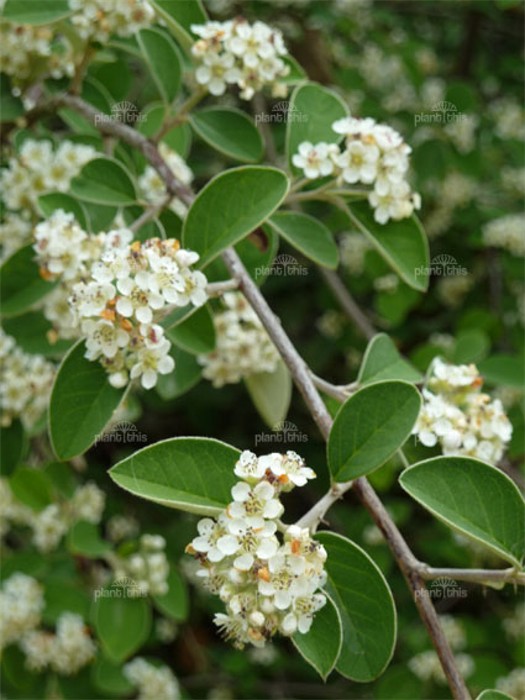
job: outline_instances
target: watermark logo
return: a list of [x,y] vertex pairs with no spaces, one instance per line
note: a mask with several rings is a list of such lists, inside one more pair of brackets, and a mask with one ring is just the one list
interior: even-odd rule
[[427,125],[437,124],[444,125],[456,122],[465,121],[468,116],[457,109],[456,105],[451,102],[445,101],[440,101],[434,105],[429,112],[422,112],[414,115],[414,125],[418,126],[422,124]]
[[424,266],[420,266],[415,269],[415,277],[435,275],[439,277],[458,276],[468,276],[468,270],[459,264],[453,256],[446,254],[441,254],[432,259],[429,267]]
[[270,113],[259,113],[255,115],[255,124],[258,125],[262,123],[282,123],[282,124],[290,122],[297,123],[306,123],[309,117],[287,101],[281,101],[273,105]]
[[416,591],[416,597],[425,597],[436,600],[464,599],[467,595],[467,590],[458,584],[458,582],[449,577],[441,577],[433,580],[428,589],[424,589]]
[[133,423],[126,421],[121,421],[112,426],[110,430],[98,436],[95,441],[95,446],[100,443],[118,443],[122,444],[129,443],[143,443],[147,442],[147,435],[138,430],[138,429]]
[[111,114],[99,114],[95,115],[95,125],[102,123],[121,123],[129,125],[134,125],[146,121],[146,115],[142,114],[136,105],[128,101],[122,101],[112,105],[111,110]]
[[94,595],[95,601],[101,598],[130,598],[147,597],[147,591],[131,578],[127,577],[123,577],[116,580],[108,587],[100,587],[94,590]]
[[255,269],[255,275],[256,279],[268,276],[304,276],[308,274],[308,268],[299,263],[292,255],[286,254],[281,254],[276,257],[271,266],[261,266]]
[[262,432],[255,435],[255,446],[262,444],[291,444],[304,443],[308,441],[308,436],[304,433],[293,423],[289,421],[283,421],[274,425],[271,432]]

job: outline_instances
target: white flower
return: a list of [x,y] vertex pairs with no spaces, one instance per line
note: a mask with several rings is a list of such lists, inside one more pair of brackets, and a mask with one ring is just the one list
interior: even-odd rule
[[231,518],[244,519],[255,527],[261,527],[263,519],[268,518],[272,519],[280,517],[284,509],[282,505],[276,496],[275,488],[267,482],[263,481],[252,488],[247,482],[240,482],[232,488],[232,496],[234,500],[227,510]]
[[375,181],[377,173],[377,165],[380,153],[378,148],[373,144],[365,144],[360,141],[354,141],[349,143],[346,149],[337,159],[337,163],[342,170],[342,176],[345,182],[352,184],[359,182],[369,184]]
[[298,148],[298,154],[293,155],[292,160],[294,166],[303,170],[305,175],[309,179],[315,179],[331,175],[334,171],[334,161],[339,155],[339,148],[334,144],[329,144],[322,142],[314,145],[309,142],[302,142]]
[[149,289],[149,275],[145,272],[139,272],[134,278],[128,277],[118,280],[117,284],[117,288],[120,294],[116,304],[116,311],[123,316],[129,318],[133,316],[141,323],[148,324],[152,322],[153,318],[153,310],[160,310],[164,305],[164,298],[159,294],[154,292]]
[[109,358],[114,357],[118,350],[127,346],[130,341],[130,336],[127,332],[120,328],[115,326],[112,322],[102,319],[98,321],[89,319],[82,322],[82,331],[86,336],[86,357],[92,360],[96,359],[102,354]]
[[124,665],[123,672],[126,677],[139,691],[138,700],[179,700],[180,696],[180,689],[176,678],[168,667],[163,665],[159,666],[152,664],[142,658],[138,657]]
[[[130,370],[130,374],[131,380],[140,377],[143,388],[149,389],[156,385],[158,374],[169,374],[175,368],[175,360],[168,354],[171,347],[169,341],[162,336],[163,330],[160,326],[153,326],[143,334],[146,336],[145,345],[137,351],[136,356]],[[148,333],[149,337],[145,335]]]

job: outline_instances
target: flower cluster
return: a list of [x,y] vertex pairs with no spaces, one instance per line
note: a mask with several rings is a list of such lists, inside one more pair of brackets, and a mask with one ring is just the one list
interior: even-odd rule
[[[432,650],[428,650],[420,653],[409,660],[408,665],[409,669],[420,679],[426,681],[432,680],[439,684],[446,684],[446,678],[436,652]],[[452,650],[457,652],[465,648],[466,642],[466,636],[463,626],[450,615],[441,615],[440,622],[445,636]],[[455,659],[460,672],[463,677],[467,678],[472,674],[475,669],[474,661],[470,655],[463,653],[455,653]]]
[[436,357],[434,361],[422,392],[424,402],[413,431],[424,446],[431,447],[439,443],[445,455],[468,455],[496,464],[502,457],[506,444],[511,440],[512,426],[499,399],[491,400],[490,396],[481,392],[482,380],[475,365],[451,365]]
[[55,634],[44,630],[33,630],[26,633],[20,640],[20,646],[26,657],[26,665],[30,670],[40,672],[49,667],[60,675],[74,675],[82,668],[93,660],[96,652],[96,647],[81,616],[71,612],[64,612],[57,620]]
[[123,672],[125,676],[139,691],[138,700],[179,700],[180,696],[180,690],[177,680],[171,671],[167,666],[158,666],[150,663],[141,657],[137,657],[123,667]]
[[198,361],[204,367],[203,377],[211,381],[214,387],[219,388],[229,383],[237,383],[244,377],[260,372],[272,373],[276,369],[279,356],[275,348],[254,311],[241,293],[230,292],[224,295],[222,300],[227,309],[213,317],[216,333],[216,347],[210,354],[198,356]]
[[334,122],[332,126],[333,131],[345,137],[343,149],[334,143],[324,143],[312,144],[306,141],[299,145],[298,153],[293,156],[292,160],[295,167],[302,169],[307,179],[315,179],[328,176],[338,177],[341,182],[352,184],[374,185],[368,196],[368,200],[374,211],[374,217],[377,222],[383,224],[391,219],[398,220],[409,217],[421,204],[420,196],[416,193],[412,192],[406,178],[409,165],[409,156],[411,149],[403,140],[400,134],[387,125],[376,123],[372,118],[358,119],[349,117]]
[[240,89],[240,98],[250,100],[257,91],[269,86],[274,96],[285,97],[288,91],[282,80],[288,73],[289,69],[282,57],[288,54],[280,31],[272,28],[259,20],[252,24],[241,18],[232,21],[220,22],[209,22],[203,25],[192,25],[191,29],[194,34],[200,37],[192,47],[193,56],[199,61],[195,76],[198,83],[206,88],[214,96],[223,95],[228,85],[237,85]]
[[215,519],[205,518],[198,522],[198,535],[186,548],[187,552],[194,555],[199,564],[198,575],[207,589],[220,597],[226,606],[226,613],[216,613],[214,621],[226,638],[239,648],[247,644],[261,647],[278,632],[289,637],[296,632],[305,633],[309,630],[315,614],[326,602],[325,596],[317,590],[325,584],[324,563],[326,559],[326,550],[311,538],[309,530],[292,525],[285,531],[283,544],[276,538],[277,522],[284,510],[280,497],[281,493],[306,484],[315,474],[296,453],[289,451],[285,454],[274,453],[258,457],[250,451],[243,451],[233,471],[241,479],[231,490],[233,501]]
[[43,592],[39,582],[23,573],[16,572],[4,581],[0,591],[0,649],[19,639],[26,633],[34,629],[40,624],[41,616],[44,606]]
[[56,549],[65,534],[74,523],[80,520],[84,520],[97,525],[100,522],[105,505],[105,494],[98,488],[94,482],[88,482],[76,489],[70,500],[62,501],[50,504],[40,511],[36,511],[18,501],[14,496],[6,479],[0,479],[0,502],[2,513],[2,520],[0,524],[0,530],[4,535],[8,532],[11,524],[28,527],[32,532],[32,542],[40,552],[48,552]]
[[155,18],[155,13],[151,5],[145,0],[69,0],[69,6],[72,11],[71,21],[79,35],[83,38],[103,43],[107,41],[111,35],[117,35],[121,37],[127,37],[135,35],[139,30],[152,24]]
[[176,239],[162,240],[155,238],[142,242],[132,240],[133,233],[125,228],[92,236],[83,231],[71,214],[57,210],[50,219],[38,225],[35,230],[35,248],[44,278],[63,280],[59,298],[51,296],[44,308],[48,320],[58,320],[64,299],[69,303],[70,313],[64,317],[59,331],[86,336],[87,359],[100,361],[109,374],[109,382],[116,387],[123,387],[131,379],[140,378],[142,386],[147,389],[155,386],[158,374],[166,374],[174,369],[174,360],[169,354],[171,346],[158,322],[174,307],[200,306],[207,300],[205,275],[190,268],[198,259],[197,253],[182,249]]
[[[74,65],[72,45],[64,35],[60,34],[50,26],[37,26],[11,23],[2,19],[0,23],[0,62],[3,72],[12,78],[16,86],[25,84],[43,74],[58,78],[65,75],[72,76],[74,72]],[[4,4],[0,1],[0,8]]]
[[364,271],[366,254],[372,247],[371,243],[360,232],[349,232],[341,235],[339,242],[340,257],[342,266],[347,269],[350,274],[355,275],[359,275]]
[[31,428],[42,416],[47,408],[50,394],[55,374],[55,367],[42,356],[25,353],[16,343],[14,339],[7,335],[0,327],[0,404],[1,408],[0,425],[4,427],[9,426],[15,418],[20,418],[24,424],[26,428]]
[[56,191],[65,192],[69,189],[71,179],[78,174],[84,165],[96,156],[96,151],[91,146],[64,141],[55,150],[51,141],[26,139],[23,143],[18,154],[9,159],[8,167],[1,172],[0,182],[6,207],[11,210],[28,209],[36,210],[38,197],[43,194]]
[[138,551],[127,558],[119,558],[114,561],[114,576],[116,580],[133,579],[133,589],[137,594],[144,595],[150,594],[155,595],[165,595],[168,591],[167,577],[169,573],[169,564],[165,552],[166,541],[162,536],[145,534],[140,537]]
[[509,251],[512,255],[525,257],[525,214],[510,214],[503,217],[493,220],[486,224],[483,230],[483,238],[486,245],[502,248]]
[[517,667],[506,676],[498,678],[496,682],[496,688],[503,693],[505,693],[510,697],[515,698],[518,700],[523,700],[525,697],[525,667]]

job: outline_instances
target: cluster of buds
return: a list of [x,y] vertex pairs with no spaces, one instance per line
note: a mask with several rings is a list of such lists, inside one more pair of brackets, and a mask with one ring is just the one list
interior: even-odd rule
[[167,581],[169,573],[169,564],[165,553],[166,541],[162,536],[145,534],[140,537],[138,550],[126,558],[117,558],[113,563],[115,581],[129,580],[133,583],[132,587],[127,591],[138,596],[153,595],[163,595],[167,593],[169,588]]
[[0,589],[0,650],[6,646],[20,639],[23,635],[37,627],[40,623],[42,612],[44,608],[44,602],[43,591],[39,583],[33,578],[17,571],[4,581]]
[[117,35],[121,37],[129,37],[134,35],[141,29],[151,25],[155,18],[155,13],[148,0],[69,0],[69,6],[73,13],[70,19],[76,30],[82,38],[105,43],[111,35]]
[[69,500],[62,500],[49,504],[42,510],[36,511],[17,500],[12,492],[7,479],[1,478],[0,483],[0,502],[2,513],[2,517],[0,521],[0,531],[3,535],[7,534],[12,525],[27,527],[32,531],[32,542],[39,552],[50,552],[57,548],[68,529],[75,523],[82,520],[95,524],[100,523],[105,505],[105,493],[98,488],[94,482],[88,482],[78,487]]
[[216,333],[216,346],[212,352],[198,357],[198,361],[203,367],[203,377],[211,381],[214,387],[219,388],[226,384],[239,382],[243,378],[259,372],[274,372],[277,366],[279,355],[257,316],[243,295],[237,292],[230,292],[223,295],[222,300],[226,310],[213,316]]
[[45,630],[33,630],[25,634],[20,640],[20,646],[26,657],[26,666],[32,671],[40,672],[47,668],[51,668],[57,674],[66,676],[73,675],[93,660],[96,652],[96,647],[81,616],[71,612],[65,612],[58,617],[56,625],[56,634]]
[[194,555],[199,565],[197,574],[210,592],[219,596],[226,606],[226,613],[216,613],[214,621],[224,636],[239,649],[249,643],[260,648],[277,633],[287,636],[308,632],[316,612],[326,604],[326,597],[319,590],[326,582],[324,564],[327,556],[324,547],[310,537],[309,530],[290,525],[286,530],[281,544],[277,537],[278,523],[284,509],[280,499],[281,493],[290,491],[296,486],[303,486],[316,475],[295,452],[289,451],[285,454],[274,453],[258,457],[250,451],[243,451],[233,471],[241,480],[233,487],[231,493],[233,500],[215,519],[205,518],[198,522],[198,535],[186,548],[187,553]]
[[411,149],[403,140],[400,134],[387,125],[376,123],[372,118],[358,119],[349,117],[334,122],[332,128],[336,134],[344,135],[345,139],[343,148],[334,143],[321,142],[315,145],[309,142],[304,142],[299,145],[298,152],[292,159],[294,166],[302,170],[305,176],[312,180],[329,176],[338,178],[341,183],[366,185],[372,187],[368,194],[369,205],[374,209],[374,218],[378,223],[385,224],[389,219],[400,220],[408,217],[422,205],[419,194],[412,192],[406,178],[409,166],[409,156]]
[[192,53],[199,63],[195,75],[197,82],[215,96],[224,94],[228,85],[236,85],[240,90],[240,97],[245,100],[250,100],[257,91],[269,86],[274,96],[285,97],[288,91],[282,80],[289,72],[289,68],[282,57],[288,54],[280,31],[272,28],[259,20],[252,24],[241,18],[232,21],[220,22],[209,22],[203,25],[192,25],[191,31],[201,38],[192,46]]
[[483,231],[483,238],[486,245],[505,249],[515,256],[525,257],[525,238],[524,234],[525,226],[525,214],[510,214],[491,221],[484,226]]
[[25,352],[18,346],[13,338],[0,329],[0,404],[1,408],[0,423],[1,427],[8,427],[15,419],[20,418],[27,429],[31,428],[42,416],[47,408],[50,394],[55,374],[55,367],[42,356],[29,354]]
[[58,209],[49,220],[38,225],[35,232],[36,240],[35,248],[44,278],[62,280],[71,313],[66,320],[73,332],[86,338],[86,358],[100,361],[109,374],[109,382],[116,387],[124,387],[130,379],[140,378],[143,387],[149,389],[156,385],[158,375],[173,371],[174,361],[169,353],[171,346],[159,322],[175,307],[200,306],[207,300],[205,275],[190,268],[198,259],[197,253],[182,249],[176,239],[161,240],[155,237],[143,243],[132,240],[133,233],[125,228],[92,236],[83,231],[71,215]]
[[164,665],[155,665],[147,661],[144,658],[138,657],[123,666],[123,675],[139,690],[138,700],[177,700],[181,697],[179,685],[177,680],[169,668]]
[[506,444],[510,441],[512,434],[512,426],[499,399],[491,400],[489,395],[481,392],[482,379],[475,365],[451,365],[436,357],[431,367],[422,392],[424,402],[413,431],[423,445],[430,447],[440,444],[445,455],[465,455],[474,457],[496,464],[503,455]]

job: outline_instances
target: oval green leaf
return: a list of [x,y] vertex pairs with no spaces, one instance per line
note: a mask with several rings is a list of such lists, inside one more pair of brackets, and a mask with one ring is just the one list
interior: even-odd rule
[[38,206],[44,217],[50,217],[58,208],[68,213],[72,213],[82,228],[89,230],[90,227],[86,211],[81,203],[73,197],[65,193],[59,192],[53,192],[38,197]]
[[19,466],[9,480],[9,486],[15,497],[19,501],[23,504],[36,511],[40,511],[52,503],[53,499],[53,484],[47,473],[41,469]]
[[66,461],[85,452],[103,432],[105,427],[118,407],[125,393],[125,389],[116,389],[109,384],[106,370],[97,362],[89,361],[84,357],[85,346],[83,341],[79,341],[67,354],[59,368],[52,390],[49,411],[49,435],[54,452],[59,459]]
[[20,314],[28,310],[53,289],[56,284],[44,280],[40,275],[39,269],[35,259],[35,252],[30,244],[18,250],[3,263],[0,269],[0,306],[2,315],[9,316]]
[[328,268],[335,269],[339,262],[339,253],[337,245],[331,232],[326,226],[313,217],[302,213],[284,211],[275,213],[269,220],[268,224],[273,227],[276,232],[307,257],[315,262]]
[[85,521],[79,521],[70,528],[68,535],[68,546],[69,550],[72,554],[79,555],[89,558],[97,558],[101,557],[111,549],[110,543],[103,540],[100,536],[98,526],[92,523]]
[[343,640],[343,634],[341,618],[338,610],[328,595],[327,601],[324,607],[316,613],[311,627],[308,633],[304,634],[297,633],[291,638],[295,647],[303,657],[319,674],[325,681],[335,667],[341,651]]
[[347,209],[350,219],[359,230],[363,232],[384,259],[408,286],[418,291],[426,291],[429,283],[429,250],[428,241],[420,222],[415,215],[399,221],[392,220],[385,224],[380,224],[375,221],[373,211],[367,202],[355,202]]
[[501,691],[492,689],[488,689],[483,691],[480,695],[477,696],[476,700],[514,700],[511,696]]
[[419,413],[421,401],[418,391],[409,383],[400,381],[385,381],[372,384],[361,389],[351,396],[341,407],[336,415],[329,437],[327,448],[328,463],[333,480],[341,482],[350,480],[369,473],[381,466],[401,447],[409,436]]
[[263,155],[263,143],[261,135],[247,114],[238,109],[218,107],[211,107],[190,115],[190,123],[196,133],[208,144],[226,156],[240,162],[253,163],[260,161]]
[[512,564],[521,567],[525,552],[525,502],[516,484],[499,469],[479,460],[461,456],[447,457],[443,456],[423,461],[405,470],[398,479],[403,489],[433,515],[453,529],[487,547]]
[[229,170],[212,179],[205,188],[201,190],[190,209],[184,223],[183,232],[183,245],[197,252],[201,257],[199,264],[202,268],[228,247],[235,244],[263,223],[279,206],[288,192],[289,182],[285,174],[278,169],[258,166],[245,166]]
[[360,386],[382,380],[402,380],[413,383],[422,381],[422,375],[407,361],[403,359],[391,338],[384,333],[380,333],[371,340],[366,349],[362,362],[357,380]]
[[255,407],[267,425],[272,428],[286,419],[288,413],[292,391],[292,382],[290,374],[283,361],[279,359],[276,370],[272,373],[258,373],[247,376],[244,381]]
[[176,98],[181,86],[182,68],[178,50],[169,36],[156,28],[145,28],[138,32],[137,39],[147,66],[164,102],[169,104]]
[[27,444],[27,440],[23,426],[19,420],[15,420],[8,426],[0,428],[0,456],[1,472],[3,476],[9,476],[15,469],[20,462],[24,454]]
[[335,667],[338,672],[345,677],[358,682],[369,682],[376,678],[385,670],[393,655],[397,631],[397,616],[391,591],[381,571],[369,556],[359,547],[349,540],[337,534],[328,532],[320,532],[315,537],[326,548],[328,556],[325,566],[328,576],[326,588],[340,615],[343,632],[343,645]]
[[109,472],[110,477],[121,487],[135,495],[165,506],[204,515],[216,515],[231,502],[231,490],[237,480],[233,472],[234,466],[240,454],[239,450],[221,441],[209,438],[174,438],[159,442],[142,449],[115,465]]
[[56,334],[48,335],[53,329],[52,323],[46,319],[41,311],[26,313],[15,317],[7,318],[3,321],[3,326],[6,333],[14,338],[17,344],[26,352],[30,354],[37,354],[49,357],[54,357],[63,355],[72,346],[72,341],[59,339],[54,342],[49,340],[54,338]]
[[106,205],[127,205],[136,203],[137,196],[134,184],[131,176],[124,166],[118,161],[112,158],[98,157],[88,162],[71,182],[71,193],[83,200],[97,204]]
[[18,24],[41,25],[51,23],[68,16],[73,13],[69,6],[68,0],[48,0],[44,3],[25,0],[6,0],[2,13],[2,19]]
[[112,662],[118,663],[126,659],[141,647],[148,637],[151,626],[151,608],[149,602],[144,597],[130,597],[126,595],[126,589],[117,589],[123,595],[116,597],[117,588],[109,587],[95,592],[100,594],[95,600],[92,611],[92,618],[96,633],[106,654]]
[[336,120],[349,116],[349,110],[347,106],[338,94],[316,83],[305,83],[298,86],[291,95],[288,112],[293,116],[287,122],[286,145],[287,157],[294,173],[300,173],[298,169],[291,165],[292,156],[297,153],[299,145],[303,142],[307,141],[314,144],[323,141],[330,143],[338,143],[342,137],[333,131],[332,125]]
[[208,306],[203,306],[193,313],[185,320],[168,330],[166,334],[171,341],[187,352],[194,354],[205,354],[210,352],[214,349],[216,337],[214,323]]

